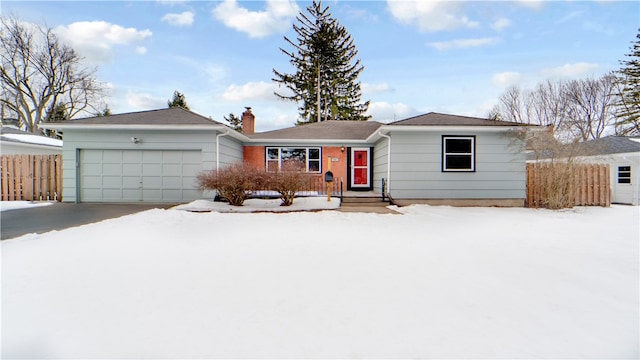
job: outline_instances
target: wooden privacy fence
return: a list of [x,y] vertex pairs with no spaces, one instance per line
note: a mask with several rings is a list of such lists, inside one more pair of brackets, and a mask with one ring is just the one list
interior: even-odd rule
[[45,200],[54,200],[61,201],[62,179],[62,155],[0,155],[1,183],[1,198],[3,201],[24,200],[30,201]]
[[527,164],[527,179],[526,184],[527,192],[526,207],[560,208],[576,206],[602,206],[607,207],[611,205],[610,171],[609,165],[605,164],[546,163]]

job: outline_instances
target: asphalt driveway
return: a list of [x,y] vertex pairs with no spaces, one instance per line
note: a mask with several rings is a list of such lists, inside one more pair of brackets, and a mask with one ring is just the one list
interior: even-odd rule
[[154,208],[170,208],[173,204],[95,204],[85,203],[81,204],[67,203],[54,203],[53,205],[4,211],[0,212],[0,239],[5,240],[31,233],[41,233],[53,230],[61,230],[67,228],[119,217]]

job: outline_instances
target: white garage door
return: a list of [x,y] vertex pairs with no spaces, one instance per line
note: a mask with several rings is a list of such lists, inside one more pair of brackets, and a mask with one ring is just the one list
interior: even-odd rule
[[202,194],[198,189],[196,177],[201,168],[201,151],[111,150],[80,150],[79,186],[80,202],[158,202],[162,203],[191,201],[200,198]]

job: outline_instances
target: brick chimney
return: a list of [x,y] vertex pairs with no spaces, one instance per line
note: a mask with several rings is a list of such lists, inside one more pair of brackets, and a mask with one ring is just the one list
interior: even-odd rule
[[255,132],[255,117],[253,113],[252,112],[251,107],[245,107],[246,111],[242,113],[242,133],[246,135],[254,134]]

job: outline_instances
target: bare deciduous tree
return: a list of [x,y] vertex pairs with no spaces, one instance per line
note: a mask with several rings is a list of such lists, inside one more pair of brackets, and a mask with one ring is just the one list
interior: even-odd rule
[[615,122],[614,109],[615,98],[614,91],[615,80],[614,76],[609,74],[599,78],[593,78],[578,80],[548,80],[538,84],[533,90],[522,90],[516,86],[508,88],[500,97],[498,103],[489,114],[490,118],[520,123],[541,125],[554,127],[556,137],[564,142],[583,141],[602,137],[608,129],[613,127]]
[[566,117],[569,124],[568,129],[573,135],[572,137],[580,141],[586,141],[602,137],[607,129],[615,125],[614,92],[615,77],[612,75],[606,75],[599,78],[591,78],[580,80],[574,80],[565,84],[564,89],[565,97],[569,104]]
[[91,69],[82,65],[82,58],[70,47],[61,42],[51,28],[41,25],[25,23],[15,16],[4,17],[0,18],[0,77],[1,83],[0,100],[3,110],[18,118],[19,126],[29,132],[38,132],[38,124],[46,120],[46,116],[58,105],[62,103],[70,119],[83,112],[96,111],[101,104],[104,87],[95,77],[96,69]]

